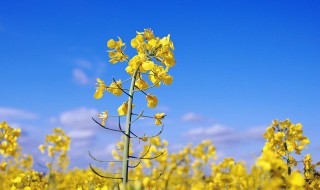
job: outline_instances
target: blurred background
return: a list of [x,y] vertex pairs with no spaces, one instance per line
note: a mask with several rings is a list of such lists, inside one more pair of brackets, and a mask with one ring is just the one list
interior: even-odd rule
[[[142,31],[146,28],[151,28],[156,36],[163,37],[170,34],[175,47],[176,64],[169,72],[174,78],[173,84],[150,90],[160,99],[157,108],[148,110],[144,94],[137,94],[135,112],[145,110],[145,114],[153,115],[159,112],[164,112],[168,115],[164,120],[165,127],[161,137],[169,141],[168,152],[176,152],[188,143],[197,144],[206,138],[212,140],[217,147],[218,157],[235,157],[236,161],[246,161],[249,165],[260,153],[265,141],[262,136],[266,127],[275,119],[283,120],[289,118],[294,123],[302,123],[305,135],[309,137],[311,143],[307,152],[312,154],[315,160],[320,160],[320,74],[320,3],[316,1],[231,1],[227,0],[201,1],[64,1],[0,1],[0,121],[6,121],[13,127],[22,128],[22,136],[20,140],[24,152],[34,155],[36,168],[47,161],[46,156],[41,155],[38,146],[44,142],[45,136],[55,127],[62,127],[72,139],[70,152],[71,162],[70,167],[86,168],[91,160],[88,155],[88,150],[99,159],[110,159],[116,142],[120,140],[120,134],[104,130],[93,122],[91,117],[96,117],[99,112],[109,110],[110,115],[117,115],[117,108],[128,98],[123,95],[118,98],[107,92],[102,99],[97,100],[93,98],[97,76],[110,85],[113,77],[124,80],[130,76],[124,71],[127,63],[110,64],[107,54],[107,40],[120,36],[127,46],[126,52],[131,58],[136,52],[130,47],[130,40],[135,37],[137,31]],[[132,129],[138,134],[155,134],[160,129],[154,125],[154,120],[138,120]],[[110,119],[106,125],[117,128],[117,121]],[[142,144],[135,142],[134,146],[137,153],[141,150]]]

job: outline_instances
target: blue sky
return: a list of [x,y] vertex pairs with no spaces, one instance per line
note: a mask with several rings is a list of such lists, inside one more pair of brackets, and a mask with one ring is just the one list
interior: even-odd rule
[[[275,118],[282,120],[290,118],[293,123],[302,122],[306,135],[312,140],[308,151],[313,154],[316,160],[320,160],[320,141],[318,137],[320,133],[320,85],[320,21],[320,3],[313,1],[217,1],[161,1],[157,2],[145,1],[35,1],[22,2],[0,1],[0,87],[0,121],[5,120],[24,131],[21,142],[26,152],[30,152],[38,158],[39,162],[44,162],[37,149],[38,145],[43,142],[45,134],[49,133],[53,127],[61,126],[73,137],[71,156],[76,159],[71,166],[86,167],[89,160],[86,151],[91,150],[101,157],[108,157],[108,153],[120,136],[98,128],[89,118],[106,109],[115,114],[116,109],[126,98],[107,95],[101,100],[93,99],[96,78],[100,77],[107,83],[111,82],[112,76],[124,79],[128,76],[124,73],[125,63],[114,65],[108,63],[106,42],[111,38],[121,37],[127,44],[128,53],[131,57],[134,53],[129,44],[136,31],[141,31],[145,28],[152,28],[156,36],[162,37],[170,34],[175,46],[175,56],[177,63],[169,72],[174,78],[174,84],[150,91],[160,99],[158,108],[154,110],[146,110],[151,114],[164,110],[168,115],[165,121],[166,127],[162,137],[170,142],[169,148],[173,151],[189,142],[196,144],[205,139],[211,139],[216,145],[220,156],[233,156],[241,160],[249,160],[257,156],[264,142],[261,138],[264,129]],[[156,132],[150,122],[143,121],[137,131]],[[144,108],[144,97],[136,100]],[[115,124],[110,121],[110,126]]]

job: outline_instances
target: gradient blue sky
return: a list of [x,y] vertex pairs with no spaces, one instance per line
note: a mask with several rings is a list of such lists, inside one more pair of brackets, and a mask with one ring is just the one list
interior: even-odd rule
[[[93,99],[96,76],[110,83],[112,76],[125,79],[124,64],[111,65],[108,61],[106,43],[108,39],[120,36],[127,45],[128,53],[131,57],[134,53],[129,44],[136,31],[141,31],[145,28],[152,28],[157,36],[163,37],[170,33],[175,46],[176,66],[169,71],[174,78],[173,84],[152,91],[160,100],[158,108],[147,112],[151,114],[164,110],[168,115],[164,122],[166,127],[162,137],[170,142],[169,148],[172,152],[189,142],[196,144],[204,139],[210,139],[216,144],[219,156],[233,156],[241,160],[251,160],[258,155],[264,142],[261,138],[264,129],[275,117],[281,120],[289,118],[295,123],[302,122],[306,135],[312,140],[308,151],[320,160],[320,106],[320,10],[320,3],[316,1],[235,1],[222,0],[210,1],[78,1],[0,1],[0,121],[5,120],[15,127],[21,127],[24,132],[21,141],[25,151],[35,155],[38,162],[43,163],[45,158],[39,156],[38,145],[44,141],[44,135],[50,132],[53,127],[60,126],[73,137],[71,157],[77,161],[72,162],[72,166],[86,167],[88,162],[87,150],[90,150],[102,158],[107,157],[115,142],[119,139],[119,135],[102,130],[91,121],[90,117],[105,109],[116,114],[116,108],[126,99],[107,95],[101,100]],[[150,121],[144,121],[138,130],[142,135],[144,130],[155,133]],[[145,104],[143,96],[136,104]],[[110,121],[110,126],[115,124]]]

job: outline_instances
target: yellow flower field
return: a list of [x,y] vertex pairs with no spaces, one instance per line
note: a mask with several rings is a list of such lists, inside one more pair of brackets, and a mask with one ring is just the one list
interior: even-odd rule
[[[151,157],[162,154],[153,160],[144,160],[139,164],[131,160],[130,165],[137,166],[129,170],[129,181],[126,189],[320,189],[320,182],[319,163],[314,162],[310,154],[305,155],[303,160],[295,159],[310,141],[303,135],[302,124],[292,124],[288,119],[282,122],[275,120],[266,130],[264,134],[266,142],[261,155],[253,166],[248,166],[241,162],[237,162],[236,158],[223,158],[223,162],[216,162],[216,148],[210,141],[206,140],[196,146],[188,145],[178,152],[174,153],[162,153],[168,142],[157,137],[149,139],[150,147],[145,145],[141,155]],[[38,172],[32,169],[33,161],[32,155],[21,155],[21,147],[16,143],[21,133],[20,129],[13,129],[5,121],[0,124],[1,154],[2,158],[0,166],[1,189],[95,189],[124,189],[120,179],[108,179],[104,177],[113,175],[100,168],[76,169],[65,170],[69,160],[67,154],[69,148],[70,138],[65,135],[62,129],[56,128],[47,136],[44,144],[39,146],[39,151],[48,153],[47,173]],[[122,150],[112,152],[116,160],[122,159]],[[120,170],[110,163],[108,171],[112,168],[116,171]],[[120,141],[119,146],[124,143]]]

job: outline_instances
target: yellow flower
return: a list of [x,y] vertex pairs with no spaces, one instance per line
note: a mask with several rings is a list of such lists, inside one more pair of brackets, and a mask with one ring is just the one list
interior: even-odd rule
[[145,142],[148,140],[148,137],[145,135],[142,137],[138,139],[141,140]]
[[150,139],[150,143],[156,146],[160,146],[161,145],[161,141],[159,136],[155,136],[157,137],[154,137]]
[[[117,111],[118,111],[119,116],[126,115],[127,113],[128,106],[128,102],[124,102],[118,109]],[[134,108],[134,104],[132,104],[132,108]]]
[[102,119],[101,125],[104,126],[105,126],[105,123],[108,117],[108,111],[107,110],[103,112],[98,114],[98,118]]
[[294,171],[289,178],[289,184],[293,187],[303,187],[304,183],[305,185],[305,180],[301,174],[297,171]]
[[21,129],[19,127],[18,129],[14,129],[13,131],[13,135],[17,137],[19,137],[21,133]]
[[142,69],[141,72],[145,72],[154,68],[154,62],[149,60],[147,60],[141,63],[143,64],[141,65]]
[[130,59],[129,64],[129,65],[132,69],[133,70],[137,69],[142,63],[142,62],[145,58],[145,55],[143,54],[139,54],[135,56]]
[[232,174],[238,177],[241,177],[246,175],[246,171],[245,167],[241,164],[240,163],[236,163],[231,169],[231,174]]
[[54,155],[54,148],[51,144],[48,148],[48,155],[49,157],[53,157]]
[[116,48],[117,44],[117,42],[115,40],[111,39],[107,42],[107,47],[110,48]]
[[107,89],[108,91],[117,96],[121,96],[123,92],[122,93],[121,87],[122,89],[122,85],[121,80],[117,80],[119,81],[116,81],[116,83],[114,82],[113,81]]
[[136,86],[141,90],[146,90],[149,86],[147,82],[141,78],[137,79],[135,82],[135,86]]
[[22,180],[21,177],[20,178],[19,176],[15,178],[11,181],[14,183],[21,183]]
[[120,50],[121,48],[122,47],[126,44],[124,43],[123,43],[121,38],[119,37],[118,36],[118,41],[116,41],[112,39],[110,39],[107,43],[108,48],[113,49]]
[[0,165],[0,171],[6,171],[6,168],[8,164],[6,163],[8,162],[2,162]]
[[155,120],[156,118],[155,124],[158,125],[162,125],[162,124],[161,120],[165,117],[165,113],[158,113],[154,115]]
[[150,29],[144,29],[144,36],[148,41],[155,38],[155,37],[152,30]]
[[109,190],[108,186],[104,185],[101,189],[100,187],[100,190]]
[[166,67],[166,69],[162,68],[164,67],[162,66],[155,65],[153,69],[149,71],[149,79],[152,83],[158,87],[159,85],[160,87],[161,81],[165,84],[168,85],[172,84],[173,78],[171,75],[167,74],[169,67]]
[[119,115],[121,116],[127,114],[128,103],[126,102],[125,102],[117,109],[119,110],[117,110]]
[[66,133],[61,129],[63,128],[56,127],[58,128],[54,128],[53,131],[54,133],[58,133],[63,135]]
[[310,140],[306,137],[303,137],[299,140],[301,140],[301,145],[303,145],[310,144]]
[[172,83],[173,79],[174,78],[170,75],[166,74],[162,79],[164,83],[164,84],[169,85]]
[[38,147],[42,154],[43,152],[44,154],[45,149],[45,145],[39,145],[39,147]]
[[143,51],[143,46],[145,45],[144,38],[141,34],[137,34],[136,37],[131,40],[131,45],[132,47],[137,49],[139,51],[137,52]]
[[104,81],[99,78],[97,78],[97,81],[96,86],[97,86],[96,90],[94,94],[94,98],[96,99],[100,99],[103,95],[105,89],[106,91],[107,87],[104,82]]
[[145,177],[142,182],[143,183],[143,187],[148,188],[149,188],[150,182],[151,182],[150,177]]
[[266,131],[263,135],[263,137],[267,139],[271,139],[274,135],[275,130],[272,126],[268,126],[270,127],[267,127]]
[[143,53],[138,53],[138,55],[134,56],[129,62],[129,68],[126,68],[126,71],[129,73],[128,71],[137,69],[138,67],[141,73],[142,72],[144,73],[154,68],[155,66],[154,62],[147,59],[146,55]]
[[125,68],[125,70],[128,74],[133,75],[134,71],[134,68],[129,65]]
[[107,43],[108,48],[114,49],[110,51],[109,52],[109,57],[112,59],[108,62],[111,62],[113,64],[117,63],[119,61],[121,62],[126,60],[127,58],[128,60],[128,56],[123,53],[122,47],[125,46],[125,42],[124,44],[119,36],[118,39],[120,40],[116,41],[112,39],[110,39]]
[[148,102],[147,106],[150,108],[155,108],[157,106],[158,100],[156,96],[155,95],[151,95],[150,93],[146,95],[146,98]]
[[1,145],[2,146],[0,147],[5,149],[8,145],[7,141],[2,141]]

